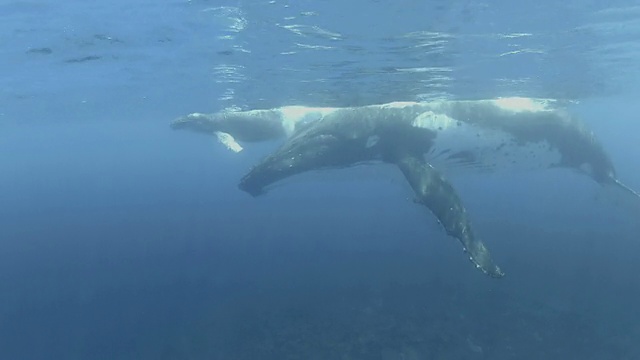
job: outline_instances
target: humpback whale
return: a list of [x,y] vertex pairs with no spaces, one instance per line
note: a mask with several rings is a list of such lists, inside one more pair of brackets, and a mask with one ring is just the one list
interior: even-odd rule
[[449,235],[457,239],[476,267],[492,277],[501,277],[505,274],[494,262],[486,246],[475,235],[468,215],[454,188],[439,169],[444,166],[482,171],[491,171],[512,167],[533,169],[559,167],[570,168],[585,174],[602,185],[614,185],[640,198],[638,193],[623,184],[617,179],[612,162],[590,130],[551,100],[523,98],[500,98],[488,100],[415,102],[399,102],[358,107],[320,108],[293,106],[267,110],[205,114],[196,113],[174,120],[171,125],[173,129],[185,129],[208,134],[215,134],[221,142],[234,151],[243,149],[236,141],[247,142],[284,139],[283,144],[251,169],[240,181],[239,188],[254,196],[264,194],[269,186],[285,178],[311,170],[346,167],[365,163],[384,162],[397,165],[416,195],[416,201],[430,210]]

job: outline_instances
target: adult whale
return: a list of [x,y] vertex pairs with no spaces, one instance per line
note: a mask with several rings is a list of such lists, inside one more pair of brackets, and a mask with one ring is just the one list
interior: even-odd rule
[[470,259],[480,270],[493,277],[501,277],[505,274],[494,262],[484,243],[475,236],[467,213],[454,188],[438,171],[425,161],[423,154],[428,150],[433,140],[433,133],[429,130],[415,127],[401,121],[408,109],[396,108],[392,111],[385,111],[386,116],[380,116],[380,109],[376,107],[341,109],[298,129],[281,147],[253,168],[241,181],[239,187],[243,190],[255,196],[263,194],[267,186],[284,178],[306,171],[327,168],[339,168],[378,160],[394,164],[400,169],[412,188],[416,196],[416,202],[427,207],[433,213],[449,235],[459,240]]
[[504,274],[493,262],[485,245],[474,236],[467,214],[453,187],[433,165],[453,166],[467,169],[490,170],[512,167],[536,168],[567,167],[585,173],[600,184],[617,186],[638,197],[638,194],[618,181],[611,161],[593,135],[584,125],[561,109],[554,107],[554,101],[522,98],[505,98],[490,100],[468,101],[441,101],[425,103],[408,102],[345,108],[282,107],[277,109],[215,114],[192,114],[174,121],[172,127],[217,134],[221,141],[226,138],[227,146],[238,151],[242,147],[235,141],[258,141],[286,137],[284,144],[252,169],[240,182],[240,188],[255,196],[265,192],[268,186],[282,179],[302,172],[324,168],[343,167],[366,162],[381,161],[397,165],[415,192],[418,202],[431,210],[449,234],[459,240],[477,267],[491,276],[499,277]]

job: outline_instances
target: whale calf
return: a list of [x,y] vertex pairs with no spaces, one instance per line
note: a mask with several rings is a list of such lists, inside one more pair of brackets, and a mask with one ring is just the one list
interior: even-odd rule
[[366,163],[384,162],[396,165],[415,192],[417,202],[431,211],[449,235],[457,239],[476,267],[492,277],[501,277],[505,274],[494,262],[486,246],[475,236],[468,214],[454,188],[441,171],[441,166],[476,171],[495,171],[508,168],[543,169],[557,167],[571,168],[588,176],[603,186],[616,186],[639,198],[639,194],[618,180],[612,162],[594,135],[585,125],[558,106],[554,100],[522,98],[499,98],[486,100],[417,102],[398,102],[376,105],[338,108],[291,106],[273,109],[207,114],[196,113],[176,119],[170,126],[175,129],[185,129],[224,138],[229,149],[242,150],[237,141],[246,143],[278,139],[283,139],[282,145],[252,168],[240,181],[239,188],[254,196],[264,194],[272,184],[291,176],[312,170],[346,167]]

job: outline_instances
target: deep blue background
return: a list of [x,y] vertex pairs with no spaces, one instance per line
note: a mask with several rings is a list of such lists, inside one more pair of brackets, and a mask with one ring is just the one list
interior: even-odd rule
[[[0,2],[2,25],[0,112],[0,359],[330,359],[439,359],[633,359],[640,356],[640,266],[637,261],[640,205],[566,170],[531,173],[470,174],[452,178],[466,205],[478,232],[508,275],[498,282],[476,271],[425,210],[413,204],[410,190],[396,169],[384,165],[306,174],[289,180],[258,200],[236,189],[241,175],[278,144],[251,144],[235,156],[207,136],[170,131],[168,121],[188,112],[301,104],[332,106],[439,97],[468,98],[520,95],[580,100],[570,109],[592,127],[617,165],[621,180],[640,189],[636,56],[628,40],[636,33],[637,9],[621,3],[517,7],[501,3],[407,1],[391,5],[376,1],[336,2],[230,2],[227,9],[210,1],[88,4],[84,2]],[[426,30],[451,34],[447,44],[431,55],[414,46],[426,35],[401,36]],[[405,73],[396,69],[433,66],[449,78],[442,80],[429,71]],[[305,37],[280,27],[288,22],[307,26]],[[247,20],[243,31],[230,31],[230,16]],[[307,50],[294,45],[303,42],[335,48],[331,50]],[[511,50],[535,49],[513,57],[502,55]],[[503,43],[504,34],[531,33]],[[236,66],[230,74],[220,73],[221,65]],[[335,40],[317,28],[343,35]]]

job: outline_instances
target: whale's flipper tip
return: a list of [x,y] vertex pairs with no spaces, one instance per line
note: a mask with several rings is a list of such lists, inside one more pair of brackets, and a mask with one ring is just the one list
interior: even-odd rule
[[497,266],[496,265],[492,272],[487,272],[488,275],[494,278],[503,278],[505,275],[505,273]]
[[467,244],[471,246],[469,248],[465,248],[465,252],[469,254],[469,259],[477,268],[487,275],[493,278],[502,278],[505,274],[500,267],[496,265],[493,261],[491,256],[488,250],[481,241],[474,241]]
[[484,267],[479,264],[476,263],[476,267],[486,274],[487,275],[493,278],[501,278],[505,276],[505,274],[501,269],[501,268],[496,265],[493,265],[493,264],[489,267]]

